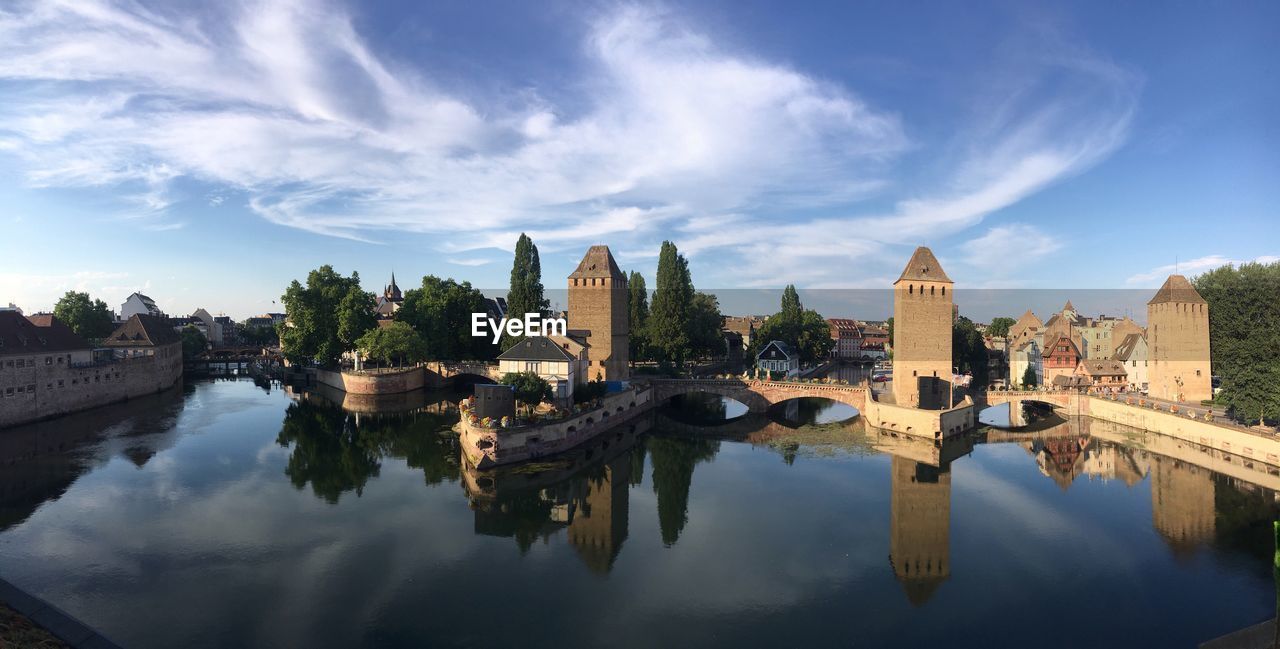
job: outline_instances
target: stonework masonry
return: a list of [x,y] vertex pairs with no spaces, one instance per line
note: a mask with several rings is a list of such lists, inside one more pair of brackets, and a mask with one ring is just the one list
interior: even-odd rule
[[5,363],[0,368],[0,428],[49,418],[161,391],[177,383],[182,376],[182,357],[180,343],[156,347],[154,355],[137,356],[78,366],[47,364],[35,356],[21,368]]
[[1149,394],[1154,397],[1195,403],[1212,398],[1208,305],[1184,276],[1172,275],[1148,304],[1148,350],[1150,362],[1148,373]]
[[953,303],[953,283],[945,273],[931,251],[925,247],[918,247],[894,287],[894,309],[893,392],[896,403],[901,406],[930,409],[950,408],[950,384],[953,376],[952,351]]
[[590,248],[577,268],[568,278],[568,328],[571,335],[575,332],[587,331],[588,356],[590,364],[587,373],[588,380],[623,380],[629,378],[629,325],[627,279],[617,265],[607,246],[597,245]]

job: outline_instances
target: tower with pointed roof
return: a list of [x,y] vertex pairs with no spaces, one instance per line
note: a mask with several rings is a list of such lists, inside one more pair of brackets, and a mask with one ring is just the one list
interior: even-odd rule
[[404,299],[401,290],[398,286],[393,272],[391,276],[391,280],[389,285],[385,286],[383,296],[386,301],[391,302],[400,302]]
[[953,376],[952,351],[953,303],[953,284],[929,248],[918,247],[894,287],[893,394],[898,405],[929,409],[950,408],[950,384]]
[[1184,276],[1171,275],[1148,303],[1148,317],[1147,328],[1150,364],[1148,376],[1150,396],[1191,402],[1212,399],[1208,304]]
[[606,245],[597,245],[590,248],[576,269],[568,278],[568,327],[571,336],[585,331],[589,359],[588,380],[622,380],[629,377],[629,325],[627,280]]

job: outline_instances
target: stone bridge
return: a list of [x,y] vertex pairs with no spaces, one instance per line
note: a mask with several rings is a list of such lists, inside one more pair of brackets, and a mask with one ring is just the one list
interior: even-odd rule
[[1075,391],[987,391],[984,396],[986,406],[992,406],[1011,403],[1018,407],[1024,402],[1035,402],[1047,404],[1064,416],[1081,414],[1081,402],[1089,397]]
[[500,380],[502,376],[496,363],[490,364],[479,361],[469,362],[430,361],[423,365],[428,374],[427,383],[435,385],[441,385],[459,376],[468,375],[495,381]]
[[814,383],[784,382],[735,379],[653,379],[649,381],[654,389],[654,403],[661,403],[677,395],[700,392],[715,394],[733,399],[747,405],[750,412],[763,413],[772,405],[797,398],[808,397],[828,399],[849,405],[863,413],[867,403],[868,388],[860,386]]

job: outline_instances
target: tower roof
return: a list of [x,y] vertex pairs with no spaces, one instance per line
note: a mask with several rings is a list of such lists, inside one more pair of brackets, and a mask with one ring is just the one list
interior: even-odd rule
[[1171,275],[1147,304],[1176,303],[1187,303],[1204,304],[1208,303],[1200,295],[1189,281],[1183,275]]
[[1064,306],[1061,312],[1074,312],[1076,311],[1070,300],[1068,300]]
[[624,275],[616,263],[607,245],[596,245],[590,247],[575,271],[569,275],[569,278],[607,278],[626,279]]
[[946,274],[931,250],[927,247],[921,246],[916,249],[897,282],[909,280],[953,283]]

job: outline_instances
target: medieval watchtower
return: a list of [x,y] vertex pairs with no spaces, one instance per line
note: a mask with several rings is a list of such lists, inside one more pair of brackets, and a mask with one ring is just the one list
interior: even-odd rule
[[952,350],[953,308],[953,285],[928,247],[918,247],[894,287],[893,394],[898,405],[928,409],[950,408],[950,383],[953,378]]
[[1180,275],[1171,275],[1148,304],[1148,332],[1150,348],[1149,393],[1153,397],[1195,402],[1212,399],[1208,305],[1186,278]]
[[577,332],[586,332],[587,337],[589,365],[587,379],[621,380],[629,377],[629,323],[627,281],[606,245],[596,245],[589,249],[577,268],[568,278],[568,328],[572,336]]

